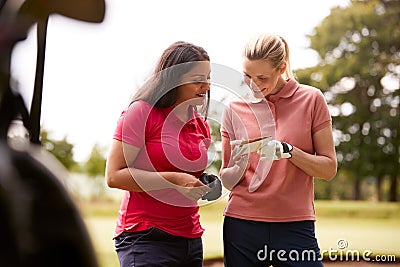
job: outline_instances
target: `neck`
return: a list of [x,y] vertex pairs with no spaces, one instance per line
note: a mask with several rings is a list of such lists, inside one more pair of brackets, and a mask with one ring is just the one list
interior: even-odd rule
[[287,83],[287,81],[282,77],[280,77],[278,81],[274,91],[273,94],[275,94],[279,93],[282,89]]
[[173,111],[176,117],[177,117],[181,120],[185,122],[189,120],[190,118],[190,105],[181,105],[183,104],[175,106],[174,105]]

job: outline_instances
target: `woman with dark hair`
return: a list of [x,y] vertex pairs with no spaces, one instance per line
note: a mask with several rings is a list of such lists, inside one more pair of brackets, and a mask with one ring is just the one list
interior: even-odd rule
[[161,56],[150,78],[135,94],[129,107],[121,113],[107,160],[106,173],[106,180],[109,187],[126,190],[119,210],[115,238],[115,246],[121,266],[202,266],[203,254],[201,237],[204,231],[200,224],[197,201],[211,190],[198,179],[207,166],[207,152],[210,142],[210,130],[205,120],[197,111],[197,106],[203,106],[206,115],[208,106],[210,85],[210,67],[209,56],[203,48],[186,42],[176,42],[166,49]]

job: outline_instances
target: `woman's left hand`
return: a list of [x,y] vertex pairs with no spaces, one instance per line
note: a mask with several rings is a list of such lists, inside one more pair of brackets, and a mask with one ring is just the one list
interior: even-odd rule
[[277,140],[271,140],[264,146],[260,148],[258,152],[261,156],[261,160],[279,160],[283,158],[291,158],[292,156],[291,151],[293,150],[293,146],[288,143],[279,141]]

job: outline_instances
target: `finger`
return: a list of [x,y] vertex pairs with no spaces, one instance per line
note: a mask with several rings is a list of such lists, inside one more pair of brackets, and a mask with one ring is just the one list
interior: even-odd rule
[[233,157],[234,161],[237,161],[244,157],[246,157],[250,151],[249,151],[247,147],[238,147],[234,152]]
[[231,147],[239,146],[242,142],[242,140],[231,140],[230,143]]
[[197,184],[195,184],[195,187],[207,186],[201,181],[199,179]]
[[211,191],[211,188],[207,186],[202,186],[197,189],[199,189],[199,193],[203,195],[204,195]]
[[196,201],[202,198],[206,193],[194,192],[192,192],[191,197],[191,199]]
[[269,159],[267,160],[273,159],[275,154],[276,154],[276,147],[273,139],[272,141],[270,141],[259,150],[259,154],[261,154],[264,159]]
[[193,201],[197,201],[202,197],[193,196],[189,196],[191,197],[187,197],[191,200]]
[[241,154],[243,155],[239,155],[237,160],[236,162],[240,164],[245,163],[247,163],[249,158],[249,154]]
[[195,191],[191,190],[187,192],[186,191],[185,196],[189,199],[195,201],[199,200],[202,196],[203,195],[198,192],[193,192]]
[[192,190],[196,190],[201,192],[205,194],[206,193],[210,191],[210,189],[207,185],[203,184],[199,179],[198,181],[194,186]]
[[248,164],[249,163],[248,158],[244,158],[240,160],[236,162],[235,161],[235,166],[239,167],[238,168],[237,171],[241,172],[247,168]]
[[250,147],[248,146],[241,146],[243,147],[238,147],[240,148],[238,152],[239,155],[248,154],[251,152],[250,149]]
[[241,148],[240,147],[236,147],[232,150],[231,154],[232,158],[236,157],[239,153]]
[[232,161],[235,163],[239,162],[242,157],[242,155],[238,154],[236,154],[232,156]]
[[190,194],[194,194],[195,195],[199,194],[203,195],[209,192],[211,189],[207,186],[203,184],[201,185],[196,184],[195,186],[188,189]]

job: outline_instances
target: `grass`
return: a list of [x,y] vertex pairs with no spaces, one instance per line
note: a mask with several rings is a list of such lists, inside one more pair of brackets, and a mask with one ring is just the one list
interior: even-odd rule
[[378,202],[356,201],[316,201],[315,206],[317,215],[324,218],[328,217],[353,218],[361,218],[368,219],[366,218],[381,219],[400,219],[400,203]]
[[[338,240],[346,240],[348,244],[348,249],[361,251],[370,250],[375,254],[396,255],[396,259],[400,257],[400,248],[399,244],[400,236],[400,203],[386,203],[343,201],[317,201],[315,205],[317,214],[316,233],[321,250],[338,249]],[[92,239],[101,267],[115,267],[119,266],[112,239],[119,203],[111,202],[92,202],[88,203],[81,203],[80,208]],[[226,198],[200,208],[202,226],[206,229],[203,237],[204,249],[204,258],[209,259],[222,257],[222,234],[223,210],[226,204]]]

